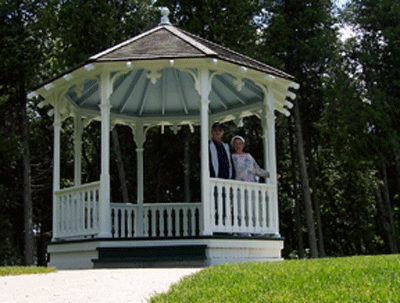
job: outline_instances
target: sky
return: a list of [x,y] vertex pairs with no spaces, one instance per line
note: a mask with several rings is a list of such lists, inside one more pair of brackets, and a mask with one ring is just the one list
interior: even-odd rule
[[335,0],[335,1],[339,7],[341,7],[349,0]]
[[[348,38],[354,36],[354,33],[350,27],[346,26],[340,29],[341,36],[341,40],[344,41]],[[350,0],[334,0],[338,6],[340,8],[348,2]]]

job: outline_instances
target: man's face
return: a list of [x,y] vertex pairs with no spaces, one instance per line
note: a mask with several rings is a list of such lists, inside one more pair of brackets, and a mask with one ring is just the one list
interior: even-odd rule
[[215,141],[220,142],[222,138],[222,137],[224,134],[224,130],[220,127],[215,127],[217,128],[213,128],[211,132],[212,134],[212,139]]

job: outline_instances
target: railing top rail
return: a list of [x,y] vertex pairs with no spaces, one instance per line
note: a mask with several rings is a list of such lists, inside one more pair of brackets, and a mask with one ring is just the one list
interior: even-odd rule
[[241,186],[245,185],[254,187],[254,186],[266,188],[275,188],[275,185],[272,183],[264,183],[248,182],[236,180],[229,179],[211,178],[210,177],[210,181],[214,183],[230,184],[232,185]]
[[146,207],[163,207],[167,206],[176,207],[180,207],[184,206],[186,207],[190,206],[194,207],[198,206],[197,207],[202,205],[202,203],[197,203],[199,202],[194,203],[190,202],[168,203],[164,203],[161,202],[157,203],[144,203],[143,206]]
[[[171,206],[200,206],[202,205],[201,202],[171,202],[167,203],[167,202],[159,202],[155,203],[144,203],[143,206],[146,207],[152,207]],[[109,204],[113,207],[136,207],[139,205],[135,203],[113,202]]]
[[75,192],[79,190],[85,190],[97,187],[100,187],[100,181],[94,181],[96,182],[87,183],[82,185],[65,188],[55,191],[55,194],[63,194],[71,192]]

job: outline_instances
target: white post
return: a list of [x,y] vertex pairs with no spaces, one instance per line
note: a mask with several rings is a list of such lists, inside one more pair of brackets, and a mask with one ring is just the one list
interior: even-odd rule
[[271,220],[270,224],[275,233],[275,236],[280,237],[279,230],[279,216],[278,205],[277,182],[277,167],[276,158],[275,135],[275,126],[274,103],[274,97],[272,92],[268,91],[265,97],[266,98],[265,103],[266,111],[264,115],[263,119],[267,119],[264,127],[264,140],[265,162],[268,170],[270,174],[270,183],[274,185],[273,188],[270,207]]
[[200,108],[201,118],[201,195],[203,211],[203,235],[212,235],[211,224],[211,199],[210,201],[211,194],[210,190],[209,157],[209,118],[208,114],[209,104],[209,94],[211,90],[211,78],[208,70],[199,70],[199,87],[200,89],[199,93],[201,98],[200,102],[201,110]]
[[137,220],[136,229],[135,233],[138,237],[143,236],[143,222],[144,212],[143,208],[144,196],[144,162],[143,158],[144,148],[143,148],[145,140],[146,135],[143,124],[138,123],[136,126],[132,128],[133,133],[135,142],[137,147],[136,149],[137,159],[137,198],[138,212],[136,220]]
[[77,186],[81,185],[81,175],[82,159],[81,161],[82,155],[82,138],[83,126],[81,114],[77,113],[74,120],[74,185]]
[[109,98],[112,92],[112,86],[109,72],[104,72],[101,74],[100,85],[100,92],[101,104],[99,105],[101,112],[101,165],[100,186],[99,209],[99,237],[111,237],[111,224],[110,201],[110,173],[109,175],[110,159],[110,111],[111,107]]
[[61,122],[62,124],[60,113],[58,99],[54,109],[54,123],[53,128],[54,126],[53,150],[53,212],[52,235],[52,241],[59,237],[57,233],[58,229],[57,226],[59,222],[59,217],[56,198],[55,192],[60,191],[60,145],[61,135],[60,137],[61,129]]

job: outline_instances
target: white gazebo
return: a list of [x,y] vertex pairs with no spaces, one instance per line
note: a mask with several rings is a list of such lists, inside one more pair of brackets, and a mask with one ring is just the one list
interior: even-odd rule
[[[168,9],[162,9],[161,23],[154,28],[91,57],[84,63],[44,84],[31,93],[29,97],[40,96],[54,108],[54,123],[53,229],[52,240],[48,245],[51,266],[59,268],[125,267],[154,266],[205,266],[229,262],[280,260],[283,241],[279,233],[277,183],[275,178],[266,179],[266,183],[249,183],[209,177],[208,141],[211,123],[233,121],[238,124],[244,117],[255,115],[262,121],[266,168],[272,177],[276,175],[275,134],[275,110],[287,116],[292,105],[286,98],[296,98],[289,88],[299,88],[292,76],[258,61],[172,26],[168,19]],[[143,193],[144,177],[143,153],[147,130],[153,127],[171,128],[176,134],[181,127],[188,127],[193,131],[198,124],[201,132],[201,203],[147,203]],[[119,123],[132,129],[137,155],[137,197],[135,203],[120,203],[110,200],[110,130]],[[82,135],[87,125],[94,120],[101,121],[101,173],[97,182],[82,185],[81,178]],[[74,118],[74,186],[60,189],[60,173],[63,164],[60,160],[60,135],[63,120],[70,117]],[[263,233],[263,237],[243,237],[235,235],[243,233]],[[217,220],[225,213],[227,220]],[[243,203],[250,200],[256,203]],[[222,193],[229,193],[225,198]]]

